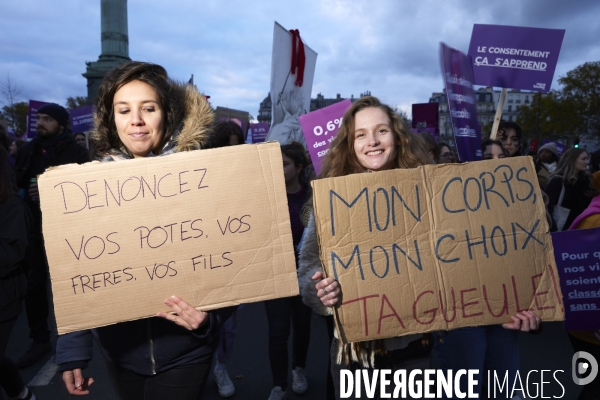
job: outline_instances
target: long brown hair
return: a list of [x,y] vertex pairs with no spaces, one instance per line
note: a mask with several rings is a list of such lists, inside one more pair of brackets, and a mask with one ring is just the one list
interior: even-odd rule
[[150,63],[130,61],[120,65],[110,70],[105,77],[100,85],[95,103],[94,121],[97,129],[89,136],[94,143],[94,147],[97,154],[102,155],[110,154],[115,149],[133,157],[131,153],[123,144],[119,138],[114,118],[114,109],[113,102],[115,94],[123,85],[136,80],[150,85],[157,93],[160,100],[160,105],[164,112],[164,131],[162,139],[155,151],[160,151],[168,141],[176,130],[183,117],[183,109],[180,105],[177,97],[172,95],[172,83],[169,79],[166,70],[160,65]]
[[353,103],[344,116],[341,127],[331,145],[329,152],[325,157],[320,176],[321,178],[343,176],[366,171],[359,162],[354,151],[354,131],[355,117],[358,112],[370,107],[379,108],[386,113],[390,121],[390,127],[397,143],[396,152],[393,168],[413,168],[425,164],[434,163],[421,141],[415,138],[392,109],[373,96],[365,96]]
[[587,172],[580,172],[575,169],[575,164],[577,160],[580,155],[588,152],[584,149],[580,148],[571,148],[564,153],[561,158],[556,169],[552,175],[554,176],[557,175],[562,176],[563,182],[569,182],[574,184],[581,177],[586,177],[591,180]]

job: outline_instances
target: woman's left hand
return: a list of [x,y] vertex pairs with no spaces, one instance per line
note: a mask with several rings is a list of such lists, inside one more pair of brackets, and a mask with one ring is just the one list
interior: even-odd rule
[[515,315],[517,316],[511,316],[513,323],[506,323],[501,326],[506,329],[523,331],[524,332],[534,331],[539,329],[541,325],[541,319],[535,313],[528,311],[523,311]]
[[175,314],[161,312],[157,313],[157,316],[171,321],[191,331],[197,329],[208,322],[208,313],[197,310],[185,301],[177,296],[172,296],[163,302],[170,307],[171,307]]

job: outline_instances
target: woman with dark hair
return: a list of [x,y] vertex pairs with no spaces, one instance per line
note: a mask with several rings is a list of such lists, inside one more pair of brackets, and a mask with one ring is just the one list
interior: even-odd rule
[[[273,388],[270,395],[269,400],[277,400],[286,398],[287,394],[289,357],[288,352],[288,344],[291,328],[293,329],[292,356],[292,391],[297,394],[304,394],[308,389],[308,384],[305,373],[305,367],[310,338],[311,309],[302,302],[300,295],[291,297],[281,298],[265,301],[265,306],[269,328],[269,358],[273,380]],[[302,170],[309,163],[304,147],[297,142],[281,146],[284,174],[295,255],[298,261],[297,249],[304,231],[304,227],[301,221],[300,213],[303,206],[311,194],[311,188]]]
[[504,158],[506,157],[506,151],[503,147],[502,143],[499,140],[488,139],[482,142],[482,150],[483,160],[495,159]]
[[[120,323],[95,329],[76,332],[60,336],[57,344],[56,359],[69,393],[75,395],[87,394],[93,378],[83,378],[82,372],[92,355],[92,334],[98,339],[112,381],[119,396],[124,399],[198,399],[208,374],[218,331],[214,314],[197,310],[181,298],[174,296],[164,301],[175,313],[157,313],[157,317]],[[169,80],[164,68],[158,65],[140,62],[126,62],[109,71],[99,88],[94,117],[96,128],[91,135],[97,155],[103,161],[127,162],[128,159],[167,155],[175,152],[199,149],[205,146],[214,117],[213,112],[203,96],[195,88]]]
[[507,153],[507,157],[522,156],[521,147],[522,131],[520,126],[514,122],[501,121],[498,128],[498,138],[502,143]]
[[437,162],[441,164],[448,163],[456,162],[454,159],[453,153],[450,147],[445,143],[438,143],[437,147],[439,156],[438,155],[438,160]]
[[591,183],[591,179],[587,169],[589,162],[589,155],[584,149],[578,148],[573,148],[566,151],[559,162],[546,187],[545,191],[549,198],[549,211],[555,217],[554,210],[555,206],[560,206],[569,210],[568,215],[564,223],[554,220],[555,224],[552,229],[560,231],[565,230],[572,224],[576,217],[582,213],[589,205],[594,192]]
[[[402,123],[395,112],[389,106],[382,104],[376,97],[366,96],[356,101],[344,115],[342,124],[324,161],[320,178],[336,177],[359,173],[375,172],[399,168],[414,168],[434,161],[423,145]],[[333,380],[335,386],[336,398],[340,397],[340,371],[344,368],[358,369],[363,368],[398,368],[396,362],[403,356],[399,353],[413,342],[419,339],[422,335],[409,335],[380,341],[343,344],[337,339],[337,331],[334,331],[334,338],[331,345],[331,360]],[[323,269],[319,256],[320,252],[316,234],[315,217],[311,214],[304,238],[301,244],[298,270],[300,289],[303,301],[319,314],[324,315],[334,314],[332,309],[340,300],[340,285],[332,277],[324,278]],[[387,350],[387,356],[375,358],[375,353],[383,349]]]
[[424,145],[432,159],[437,163],[441,163],[440,158],[440,150],[435,141],[433,137],[427,132],[416,134],[416,138],[422,139]]
[[73,134],[73,138],[74,137],[76,142],[81,146],[87,149],[88,148],[87,144],[87,140],[86,135],[84,132],[80,132]]
[[214,131],[213,146],[215,148],[228,146],[245,144],[243,131],[239,125],[232,121],[220,121],[215,124]]
[[15,188],[8,164],[8,153],[0,146],[0,286],[3,290],[0,290],[0,385],[11,399],[35,399],[36,397],[25,385],[15,364],[4,355],[10,335],[22,307],[21,304],[27,288],[27,278],[21,263],[24,257],[28,241],[30,221],[29,211],[24,203],[16,193]]

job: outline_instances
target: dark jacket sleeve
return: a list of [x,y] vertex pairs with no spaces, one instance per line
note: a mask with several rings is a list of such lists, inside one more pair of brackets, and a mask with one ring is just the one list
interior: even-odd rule
[[83,330],[62,335],[58,337],[56,348],[56,363],[59,364],[59,371],[71,370],[77,368],[83,369],[87,367],[88,363],[92,358],[92,335],[91,330]]
[[190,332],[196,337],[201,340],[207,340],[211,338],[214,331],[219,329],[218,325],[217,316],[215,312],[210,311],[208,314],[208,323]]
[[559,177],[555,177],[550,180],[546,186],[545,191],[548,196],[549,201],[548,208],[551,214],[555,205],[557,205],[563,185],[563,180]]
[[17,268],[24,257],[28,241],[28,224],[25,206],[21,200],[16,195],[12,195],[4,202],[0,206],[0,277],[4,277]]

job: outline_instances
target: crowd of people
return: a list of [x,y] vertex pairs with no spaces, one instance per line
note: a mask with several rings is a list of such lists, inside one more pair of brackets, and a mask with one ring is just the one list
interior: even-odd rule
[[[35,393],[25,386],[18,370],[30,366],[51,351],[49,322],[48,267],[44,246],[37,177],[50,167],[96,160],[103,162],[126,162],[131,159],[244,144],[244,133],[234,121],[216,122],[210,104],[194,87],[173,81],[162,66],[141,62],[127,62],[109,71],[102,82],[95,103],[95,126],[89,137],[94,155],[88,151],[88,136],[70,133],[67,110],[56,104],[46,104],[38,110],[37,136],[29,141],[3,140],[0,147],[0,332],[0,385],[11,399],[35,399]],[[269,400],[285,400],[290,390],[299,395],[307,392],[309,384],[305,373],[313,311],[326,319],[330,345],[327,398],[340,398],[340,374],[343,369],[405,369],[410,356],[431,354],[432,365],[441,369],[475,369],[480,371],[476,392],[480,393],[485,369],[507,372],[511,383],[519,368],[518,332],[539,333],[543,324],[534,312],[521,311],[504,324],[455,329],[431,334],[432,349],[424,346],[421,333],[381,340],[343,344],[333,321],[334,308],[339,306],[343,289],[335,279],[324,275],[315,223],[310,180],[417,167],[427,164],[460,162],[451,145],[411,133],[392,109],[370,95],[357,99],[346,113],[324,161],[320,176],[316,177],[305,148],[296,142],[281,145],[284,177],[301,295],[264,301],[268,325],[268,354],[273,384]],[[242,306],[206,312],[198,310],[176,294],[163,301],[173,312],[160,312],[154,317],[60,335],[56,347],[56,362],[69,395],[87,395],[94,380],[84,372],[91,359],[93,338],[99,343],[114,389],[122,399],[200,399],[211,369],[221,397],[234,396],[235,388],[226,367],[233,353],[237,329],[237,314]],[[536,172],[547,204],[547,218],[552,231],[600,227],[600,167],[597,155],[590,166],[590,156],[584,149],[572,148],[561,155],[555,142],[542,145],[534,156]],[[483,160],[521,156],[524,152],[521,128],[515,123],[501,122],[496,139],[482,141]],[[16,363],[5,357],[5,348],[24,301],[32,345]],[[600,357],[600,331],[569,332],[575,350],[582,349]],[[593,382],[585,387],[579,399],[600,398],[600,388]],[[292,334],[291,358],[287,347]],[[466,378],[459,383],[465,392]]]

